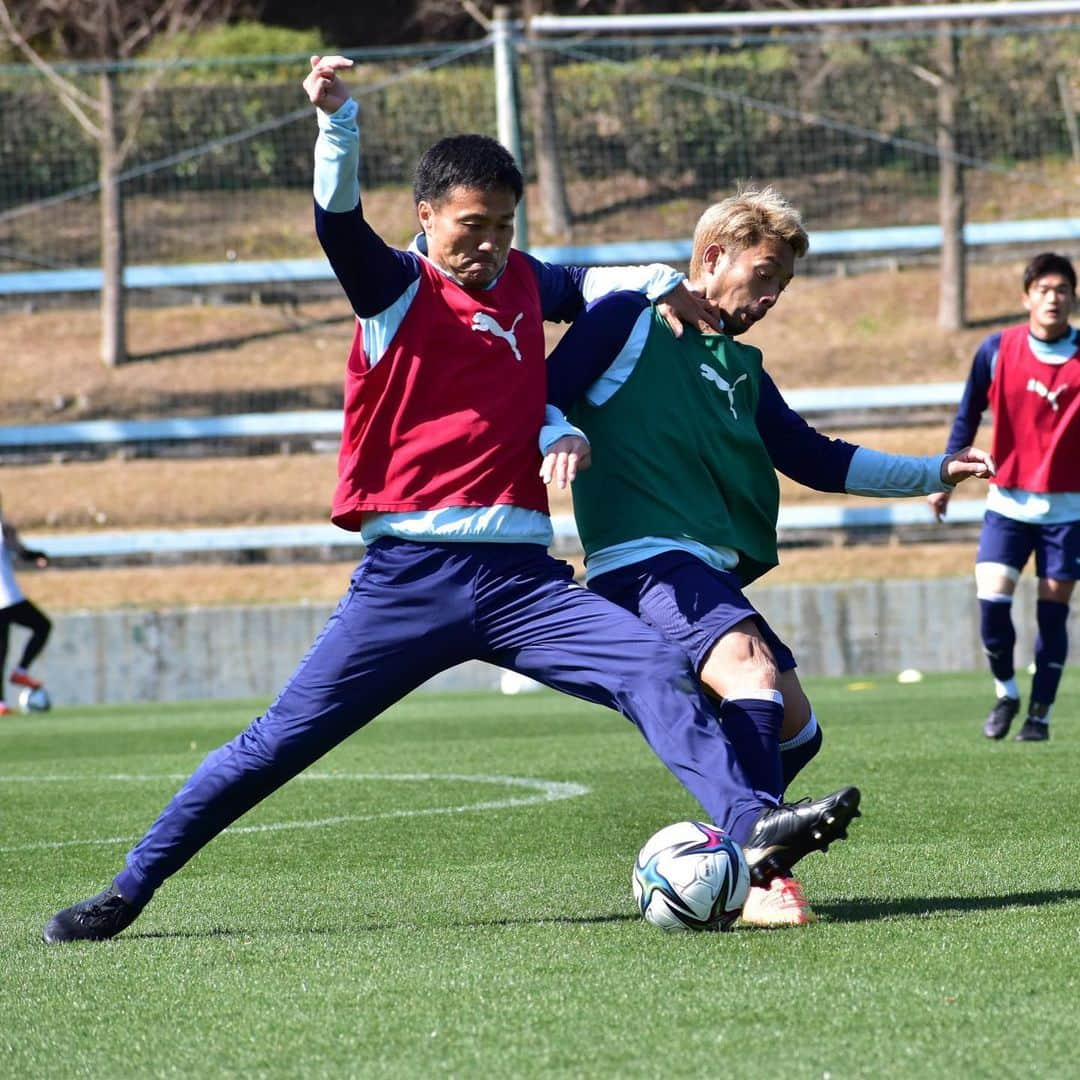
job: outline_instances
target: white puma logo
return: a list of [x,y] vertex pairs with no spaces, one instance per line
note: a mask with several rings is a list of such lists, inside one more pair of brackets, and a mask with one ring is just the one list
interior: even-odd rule
[[730,384],[713,369],[709,365],[702,363],[699,370],[702,377],[713,383],[728,395],[730,409],[734,418],[739,419],[734,404],[734,389],[749,376],[745,372],[736,379],[734,383]]
[[1051,407],[1052,411],[1059,412],[1058,398],[1067,387],[1067,383],[1051,391],[1039,380],[1033,377],[1028,380],[1026,389],[1035,393],[1041,397],[1045,398]]
[[519,313],[511,325],[509,329],[504,329],[492,316],[485,312],[475,312],[472,318],[471,329],[475,331],[485,331],[490,333],[494,336],[506,340],[516,359],[519,363],[522,359],[517,343],[514,329],[523,316],[523,313]]

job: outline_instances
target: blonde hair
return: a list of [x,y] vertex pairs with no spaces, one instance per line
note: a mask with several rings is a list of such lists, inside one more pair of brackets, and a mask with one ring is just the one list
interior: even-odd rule
[[775,239],[789,244],[797,258],[805,255],[809,247],[809,239],[803,226],[800,213],[777,191],[770,186],[764,188],[740,187],[735,194],[710,207],[701,215],[694,232],[689,274],[690,280],[696,280],[702,272],[704,251],[713,243],[735,251],[742,251],[767,239]]

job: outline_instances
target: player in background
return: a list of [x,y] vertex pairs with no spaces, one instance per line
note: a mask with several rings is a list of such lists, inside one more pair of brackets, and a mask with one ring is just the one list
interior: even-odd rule
[[[763,366],[762,352],[736,339],[775,306],[809,244],[798,213],[773,189],[746,189],[705,211],[695,228],[689,282],[722,312],[725,332],[704,334],[689,330],[676,340],[645,298],[620,292],[597,301],[572,326],[549,358],[549,402],[565,411],[591,441],[591,466],[573,482],[573,499],[590,588],[633,612],[685,649],[708,692],[721,700],[720,719],[754,785],[779,797],[821,746],[822,732],[797,676],[793,655],[743,593],[743,587],[777,564],[778,470],[817,490],[884,496],[924,494],[994,469],[987,454],[969,448],[946,457],[916,458],[887,454],[823,436],[789,408]],[[814,918],[799,882],[779,875],[768,888],[752,888],[743,921],[759,925],[800,925]]]
[[[1041,253],[1026,266],[1022,280],[1027,322],[988,336],[977,349],[946,447],[951,451],[974,437],[987,406],[993,413],[992,449],[999,471],[989,490],[976,558],[975,575],[982,643],[994,681],[996,700],[982,727],[986,738],[1003,740],[1022,705],[1013,664],[1016,636],[1012,613],[1012,599],[1022,570],[1034,552],[1037,586],[1035,666],[1025,722],[1015,737],[1017,741],[1046,741],[1050,716],[1068,654],[1067,624],[1071,597],[1080,568],[1080,332],[1068,323],[1076,302],[1077,271],[1067,257],[1052,253]],[[931,506],[940,520],[946,515],[949,492],[930,495]]]
[[[357,111],[339,75],[349,60],[314,57],[304,87],[319,116],[315,179],[317,232],[358,318],[346,374],[344,429],[332,518],[361,534],[368,548],[348,592],[274,703],[234,740],[210,754],[128,855],[125,867],[103,892],[57,913],[44,928],[46,943],[114,937],[137,917],[158,887],[230,823],[402,697],[442,670],[475,657],[527,674],[561,691],[620,711],[640,729],[650,746],[712,818],[744,846],[753,880],[767,882],[802,856],[843,836],[858,807],[858,789],[845,788],[816,802],[790,806],[750,785],[680,649],[629,613],[573,582],[572,568],[546,554],[552,535],[537,443],[546,411],[543,318],[572,318],[595,287],[595,273],[554,268],[511,249],[515,209],[522,192],[522,177],[510,154],[491,138],[464,135],[442,140],[423,155],[416,172],[414,193],[423,233],[408,253],[389,248],[364,220],[359,200]],[[556,473],[585,445],[579,437],[555,435],[545,442],[545,468]],[[653,275],[634,271],[639,287]]]
[[14,712],[3,698],[3,679],[6,666],[10,629],[12,625],[22,626],[30,632],[17,665],[12,671],[9,681],[17,687],[37,689],[43,684],[29,673],[29,667],[42,652],[48,640],[51,630],[51,621],[33,602],[26,598],[17,581],[14,569],[14,559],[18,558],[31,562],[42,568],[48,566],[48,557],[44,552],[27,548],[22,544],[15,526],[6,519],[0,510],[0,608],[0,716]]

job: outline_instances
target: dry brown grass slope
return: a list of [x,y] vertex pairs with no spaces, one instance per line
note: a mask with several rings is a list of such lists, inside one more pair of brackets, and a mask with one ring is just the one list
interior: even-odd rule
[[[135,308],[129,319],[134,362],[108,371],[97,361],[97,314],[90,309],[8,314],[0,319],[5,358],[0,386],[0,424],[39,423],[90,417],[137,417],[336,407],[353,323],[343,300],[288,307],[253,305]],[[774,313],[747,338],[764,350],[769,369],[783,388],[864,385],[963,380],[976,343],[993,329],[1019,319],[1019,263],[972,267],[969,286],[971,327],[950,335],[936,328],[937,272],[927,269],[876,272],[849,277],[797,277]],[[226,525],[324,520],[334,479],[335,457],[329,453],[191,460],[110,458],[104,461],[7,466],[0,469],[0,493],[9,514],[27,530],[45,536],[49,530]],[[189,567],[62,571],[25,576],[27,588],[45,607],[200,604],[336,598],[348,574],[348,565],[322,566]],[[966,543],[786,551],[772,581],[853,576],[955,574],[969,571],[972,548]],[[946,423],[927,426],[839,433],[857,442],[905,453],[936,453],[945,441]],[[782,496],[789,502],[822,498],[785,482]],[[567,512],[565,497],[555,498],[554,510]],[[975,498],[982,493],[974,484],[963,492]]]

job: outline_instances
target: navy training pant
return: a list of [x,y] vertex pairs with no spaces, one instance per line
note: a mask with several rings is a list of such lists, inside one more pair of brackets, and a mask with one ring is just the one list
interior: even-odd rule
[[776,799],[751,787],[691,669],[685,653],[634,616],[572,582],[572,570],[535,544],[455,543],[440,544],[383,539],[372,544],[354,575],[348,591],[274,703],[235,739],[209,754],[130,853],[116,883],[125,897],[142,903],[222,829],[434,674],[473,657],[515,670],[571,695],[615,709],[634,722],[657,755],[717,823],[742,843],[762,810]]

